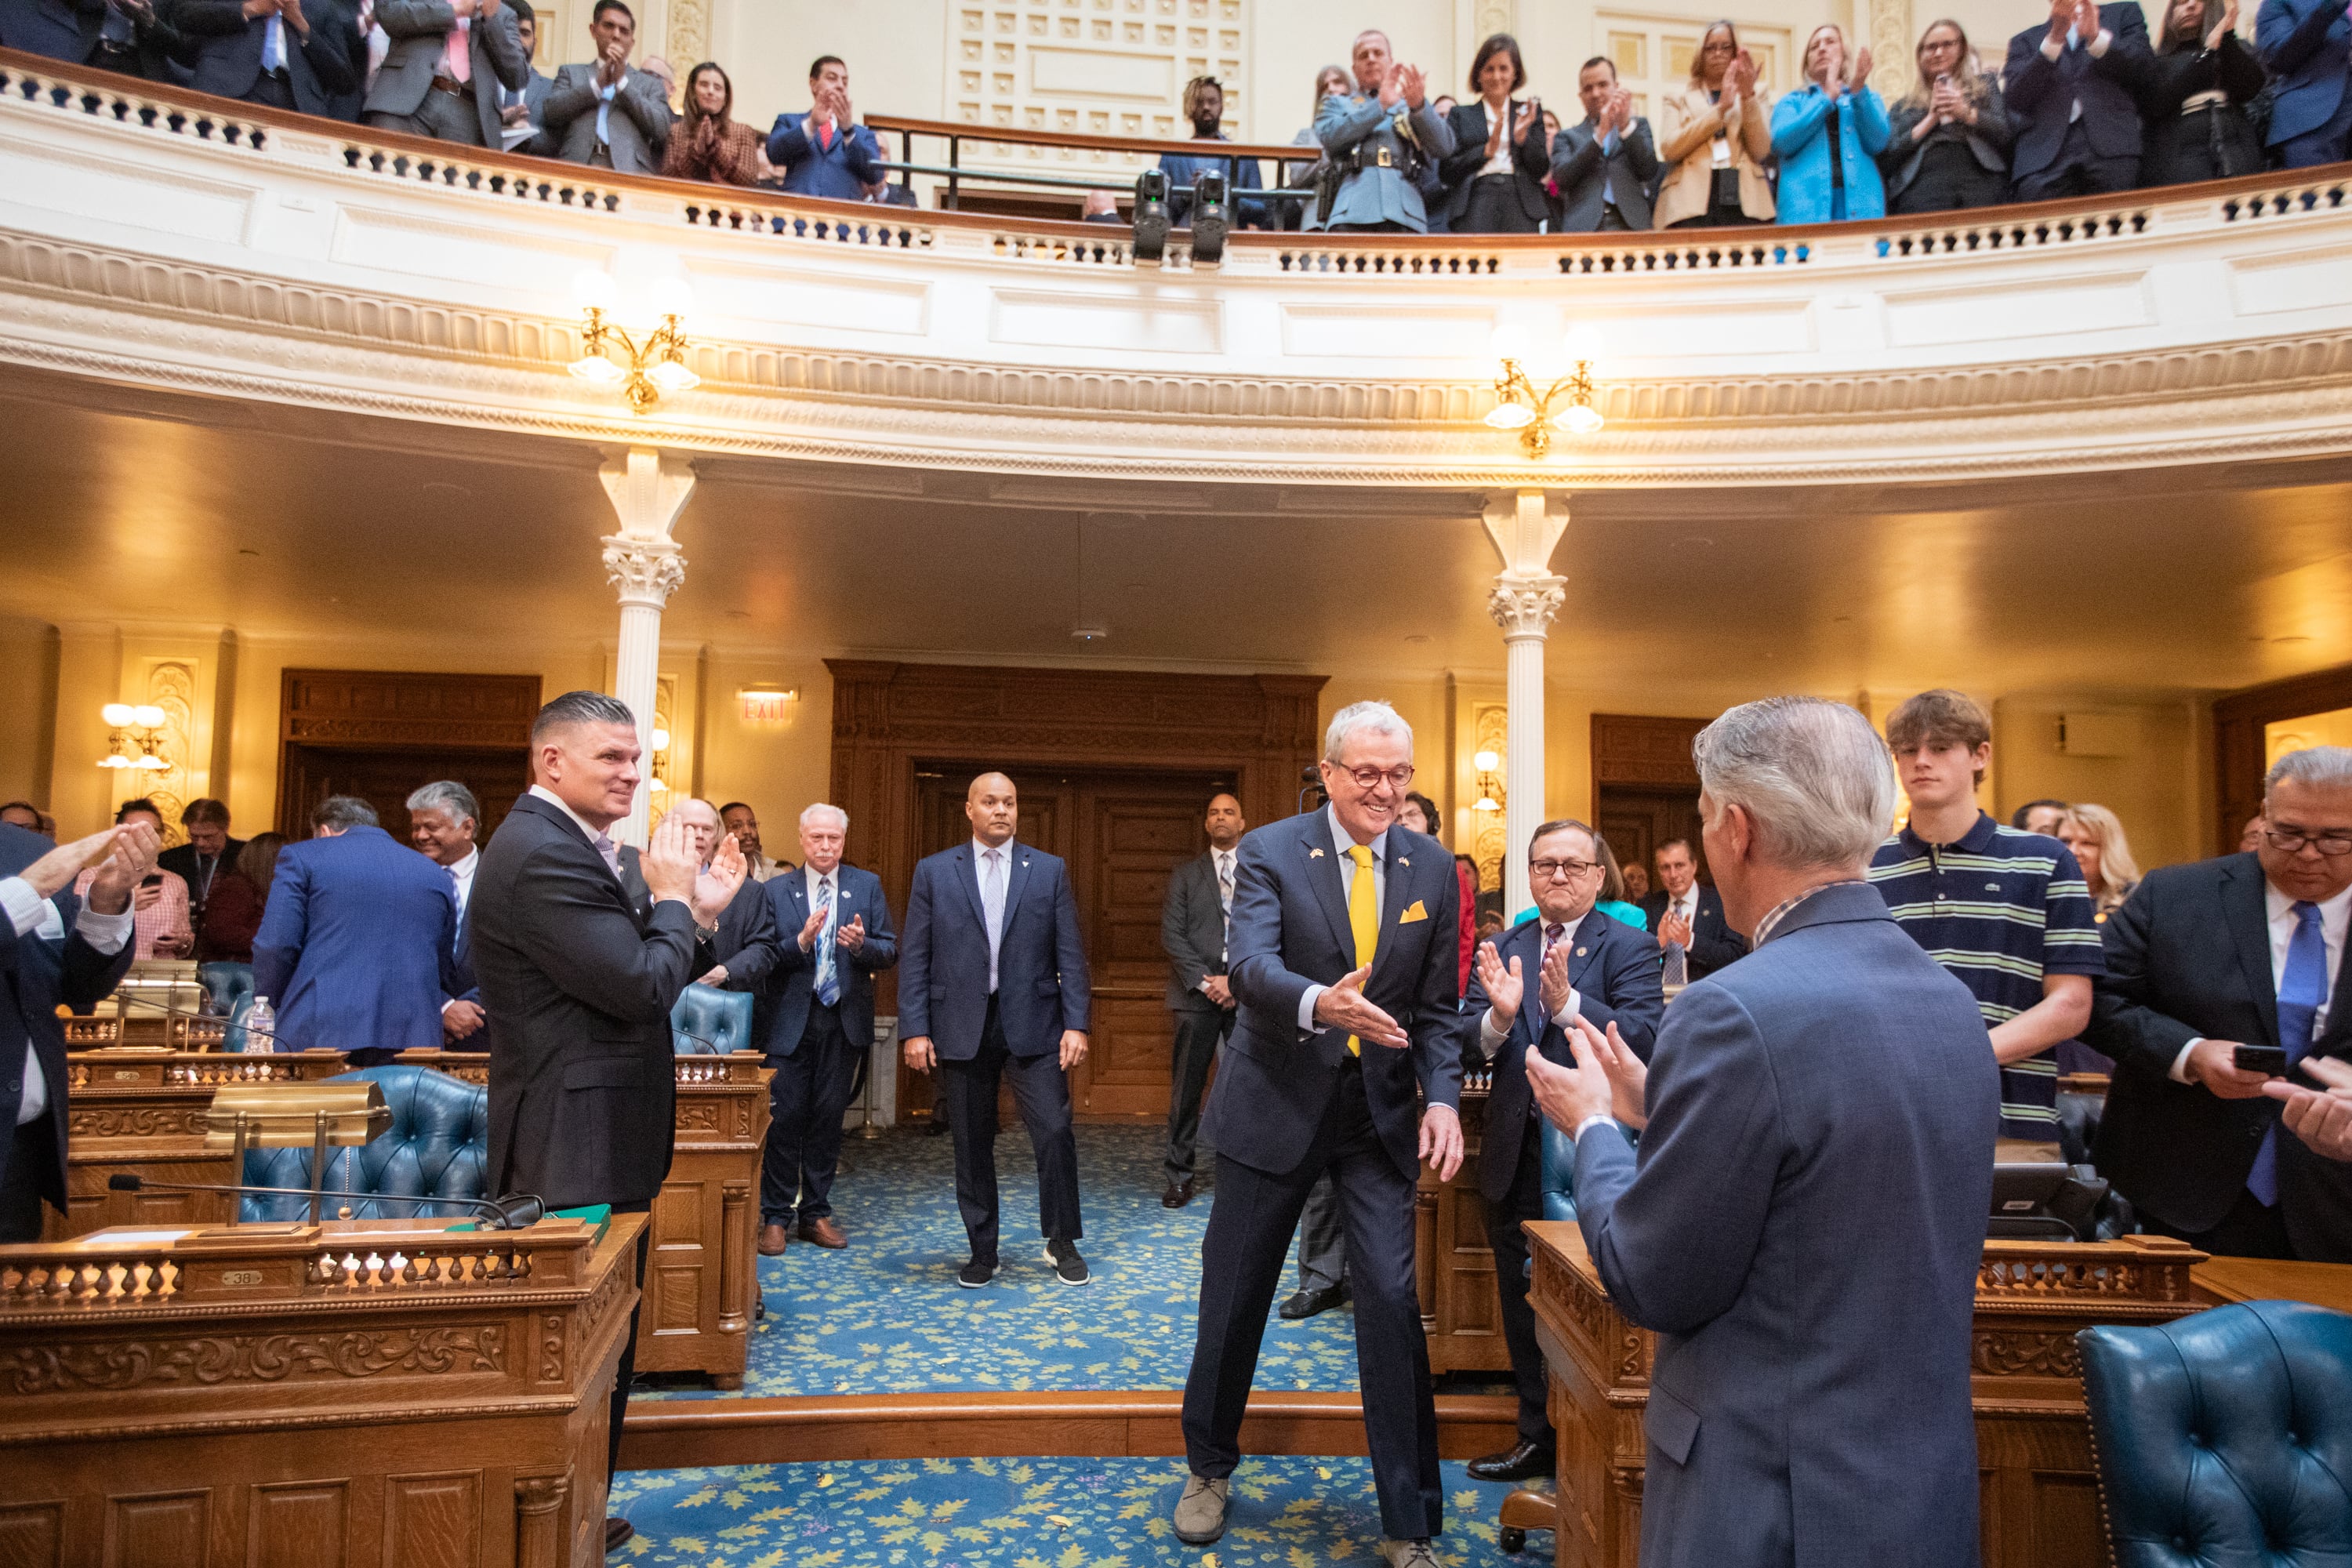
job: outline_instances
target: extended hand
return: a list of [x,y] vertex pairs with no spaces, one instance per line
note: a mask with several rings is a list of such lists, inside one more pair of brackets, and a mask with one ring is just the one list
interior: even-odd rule
[[1612,1086],[1611,1111],[1616,1120],[1638,1129],[1646,1124],[1646,1068],[1639,1057],[1625,1045],[1613,1021],[1604,1033],[1580,1016],[1574,1020],[1570,1044],[1581,1058],[1587,1052],[1598,1059]]
[[1060,1065],[1065,1071],[1068,1071],[1086,1059],[1088,1050],[1088,1037],[1083,1030],[1066,1029],[1061,1036],[1059,1048]]
[[928,1036],[913,1036],[903,1039],[902,1051],[905,1062],[910,1070],[928,1073],[933,1068],[937,1060],[932,1040]]
[[1453,1180],[1460,1166],[1464,1156],[1464,1138],[1458,1116],[1453,1108],[1441,1104],[1432,1104],[1424,1112],[1420,1124],[1419,1157],[1433,1168],[1442,1183]]
[[1548,1021],[1558,1016],[1569,1002],[1572,987],[1569,980],[1570,942],[1564,939],[1555,944],[1542,964],[1539,976],[1540,993],[1544,1018]]
[[2332,1160],[2352,1162],[2352,1065],[2329,1058],[2305,1058],[2298,1064],[2303,1071],[2329,1087],[2316,1091],[2279,1079],[2266,1082],[2263,1093],[2285,1102],[2282,1119],[2288,1130],[2320,1155]]
[[1474,964],[1478,981],[1490,1000],[1490,1010],[1498,1027],[1507,1033],[1513,1025],[1524,997],[1524,982],[1520,959],[1515,956],[1506,967],[1493,941],[1480,943],[1474,955]]
[[2183,1074],[2192,1083],[2200,1084],[2223,1100],[2244,1100],[2262,1096],[2267,1078],[2263,1073],[2240,1069],[2234,1064],[2235,1042],[2208,1039],[2200,1041],[2191,1049]]
[[118,915],[130,907],[131,891],[150,871],[161,847],[156,828],[142,819],[111,829],[111,856],[100,868],[89,891],[88,903],[95,912]]
[[856,952],[862,947],[866,935],[861,914],[854,917],[848,924],[837,928],[835,939],[838,946],[845,952]]
[[[1576,1068],[1560,1067],[1538,1051],[1528,1051],[1524,1057],[1530,1089],[1539,1112],[1554,1126],[1570,1134],[1590,1116],[1612,1113],[1613,1100],[1612,1089],[1603,1068],[1587,1054],[1579,1055]],[[1572,1031],[1570,1037],[1572,1047],[1577,1037]]]
[[1848,83],[1851,89],[1857,92],[1866,86],[1873,62],[1871,49],[1864,46],[1855,55],[1851,64],[1851,73],[1848,79]]
[[458,999],[450,1003],[441,1011],[445,1039],[453,1041],[471,1037],[482,1027],[484,1020],[483,1009],[477,1003]]
[[1402,95],[1409,108],[1415,111],[1423,110],[1425,100],[1425,74],[1418,66],[1405,65],[1399,68],[1402,73]]
[[1393,1048],[1404,1048],[1410,1044],[1407,1036],[1389,1015],[1363,996],[1362,986],[1371,967],[1365,963],[1318,994],[1314,1016],[1317,1022],[1327,1028],[1340,1028],[1362,1040]]
[[16,875],[26,882],[37,898],[47,900],[70,884],[84,868],[103,857],[113,845],[118,829],[110,827],[52,848]]
[[722,840],[709,867],[698,871],[695,879],[693,902],[698,921],[706,927],[715,926],[748,875],[748,866],[740,847],[731,835]]

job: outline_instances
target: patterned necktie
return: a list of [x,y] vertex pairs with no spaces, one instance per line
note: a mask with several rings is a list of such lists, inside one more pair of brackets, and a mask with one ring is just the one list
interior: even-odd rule
[[1230,919],[1234,888],[1231,855],[1225,852],[1220,852],[1214,857],[1220,889],[1221,905],[1223,916],[1223,926],[1221,937],[1221,959],[1229,957]]
[[[1357,968],[1370,964],[1376,956],[1379,930],[1379,901],[1373,871],[1373,855],[1369,846],[1352,845],[1347,851],[1356,868],[1349,886],[1349,912]],[[1360,1040],[1351,1034],[1346,1045],[1350,1054],[1360,1057]]]
[[[1687,984],[1687,953],[1681,942],[1670,942],[1665,945],[1661,980],[1663,986],[1680,988]],[[1685,919],[1691,918],[1683,910],[1680,900],[1670,900],[1669,913],[1685,914]]]
[[833,889],[830,875],[821,876],[818,897],[818,910],[823,919],[816,942],[815,996],[821,1004],[830,1006],[837,1003],[840,991],[835,958]]
[[462,883],[455,868],[449,868],[449,873],[452,882],[453,901],[456,907],[456,920],[453,927],[452,946],[453,953],[462,947],[464,923],[466,911]]
[[620,859],[617,846],[608,834],[599,833],[593,842],[594,847],[617,880],[621,874]]
[[[2312,1045],[2317,1011],[2327,1003],[2326,948],[2320,911],[2315,903],[2298,900],[2291,908],[2298,924],[2291,936],[2276,1001],[2280,1041],[2284,1049],[2289,1075]],[[2247,1188],[2266,1206],[2278,1201],[2276,1163],[2277,1124],[2274,1121],[2266,1131],[2247,1180]]]

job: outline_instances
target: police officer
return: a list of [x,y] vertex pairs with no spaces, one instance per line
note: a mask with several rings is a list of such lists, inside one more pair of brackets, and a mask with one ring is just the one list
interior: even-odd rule
[[1453,150],[1450,131],[1427,100],[1423,69],[1393,61],[1389,38],[1379,30],[1366,30],[1356,37],[1351,53],[1357,90],[1348,95],[1334,94],[1322,100],[1314,131],[1337,177],[1336,189],[1318,200],[1323,227],[1332,232],[1428,232],[1426,207],[1416,176]]

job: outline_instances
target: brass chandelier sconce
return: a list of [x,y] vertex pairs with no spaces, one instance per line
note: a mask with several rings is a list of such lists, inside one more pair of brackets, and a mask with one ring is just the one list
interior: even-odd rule
[[617,302],[618,286],[607,273],[586,270],[575,281],[574,295],[584,312],[582,357],[568,366],[572,374],[602,389],[620,389],[634,414],[642,415],[662,396],[681,394],[699,384],[699,378],[684,362],[689,344],[681,321],[691,302],[687,285],[675,279],[659,279],[649,292],[649,303],[660,324],[646,332],[642,342],[606,317]]
[[173,765],[164,751],[166,714],[161,706],[115,702],[103,705],[100,717],[109,727],[108,754],[97,763],[102,769],[168,772]]
[[1531,350],[1523,335],[1506,331],[1496,332],[1494,352],[1501,365],[1495,385],[1496,405],[1483,419],[1490,428],[1517,432],[1527,458],[1539,460],[1548,451],[1552,428],[1578,437],[1595,434],[1605,423],[1594,404],[1594,364],[1601,353],[1597,335],[1589,328],[1571,329],[1563,341],[1563,356],[1572,370],[1539,390],[1525,370]]

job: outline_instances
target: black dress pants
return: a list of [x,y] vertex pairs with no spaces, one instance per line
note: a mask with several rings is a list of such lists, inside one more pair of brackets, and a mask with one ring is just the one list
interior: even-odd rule
[[1230,1476],[1239,1461],[1239,1435],[1273,1299],[1308,1191],[1327,1169],[1333,1173],[1341,1208],[1355,1306],[1357,1352],[1369,1447],[1385,1535],[1401,1541],[1433,1536],[1442,1530],[1443,1499],[1433,1392],[1415,1270],[1415,1180],[1398,1170],[1371,1121],[1360,1068],[1344,1068],[1305,1158],[1297,1168],[1276,1176],[1219,1154],[1214,1200],[1203,1244],[1198,1333],[1181,1410],[1188,1459],[1192,1472],[1212,1479]]
[[1042,1234],[1051,1241],[1074,1241],[1082,1237],[1074,1132],[1066,1074],[1060,1065],[1057,1046],[1029,1058],[1010,1054],[994,995],[990,998],[979,1050],[970,1060],[940,1059],[942,1096],[949,1104],[954,1146],[957,1197],[974,1259],[993,1263],[999,1257],[999,1196],[994,1149],[999,1084],[1008,1079],[1036,1155]]
[[2015,198],[2020,202],[2032,202],[2079,195],[2112,195],[2135,189],[2137,184],[2140,159],[2136,155],[2103,157],[2095,153],[2080,121],[2069,125],[2058,155],[2048,167],[2015,179]]
[[[628,1331],[619,1360],[609,1411],[607,1483],[616,1472],[626,1408],[633,1375],[642,1305],[642,1292],[649,1247],[651,1226],[650,1218],[639,1233],[635,1252],[635,1278],[641,1295],[630,1316]],[[614,1214],[650,1214],[649,1203],[612,1205]]]
[[[2215,1226],[2203,1232],[2191,1232],[2168,1225],[2153,1215],[2143,1215],[2147,1228],[2185,1241],[2211,1255],[2291,1260],[2297,1258],[2280,1205],[2264,1205],[2251,1191],[2241,1190],[2231,1208]],[[2278,1136],[2290,1136],[2283,1130]]]
[[855,1060],[837,1005],[824,1006],[812,998],[807,1024],[793,1054],[766,1058],[774,1073],[772,1082],[772,1121],[763,1152],[761,1204],[762,1224],[806,1223],[833,1215],[828,1196],[837,1171]]
[[1503,1326],[1518,1400],[1517,1432],[1521,1439],[1550,1447],[1556,1438],[1549,1418],[1547,1377],[1530,1303],[1529,1247],[1520,1223],[1541,1218],[1541,1124],[1531,1121],[1520,1142],[1520,1154],[1509,1190],[1500,1203],[1486,1205],[1485,1221],[1495,1261]]
[[1236,1012],[1213,1006],[1177,1011],[1171,1068],[1171,1095],[1164,1169],[1168,1184],[1176,1185],[1194,1178],[1197,1140],[1204,1089],[1218,1051],[1231,1032]]
[[31,1121],[16,1126],[4,1173],[0,1173],[0,1245],[39,1242],[44,1224],[40,1178],[44,1171],[54,1167],[56,1157],[53,1116],[45,1112]]

